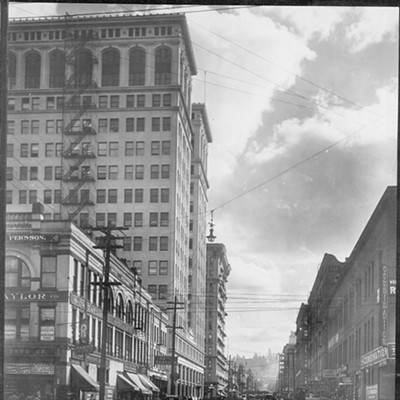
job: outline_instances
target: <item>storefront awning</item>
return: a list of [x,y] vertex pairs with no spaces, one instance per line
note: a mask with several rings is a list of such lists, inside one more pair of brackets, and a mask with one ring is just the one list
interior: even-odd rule
[[130,372],[126,372],[126,374],[129,378],[129,379],[133,381],[138,388],[139,386],[140,391],[144,394],[148,395],[152,395],[152,394],[151,390],[147,389],[143,384],[137,374],[132,373]]
[[139,379],[140,379],[145,386],[150,390],[154,392],[160,393],[160,390],[147,376],[142,374],[138,374]]
[[124,390],[128,390],[140,392],[140,388],[127,376],[126,377],[126,373],[119,373],[121,372],[117,373],[117,385],[119,389]]
[[99,384],[79,365],[74,365],[73,363],[71,370],[71,386],[74,388],[78,388],[83,391],[99,391]]

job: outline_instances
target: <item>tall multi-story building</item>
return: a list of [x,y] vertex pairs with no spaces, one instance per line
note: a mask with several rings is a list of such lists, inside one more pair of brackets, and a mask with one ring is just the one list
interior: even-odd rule
[[224,245],[220,243],[207,243],[207,277],[205,331],[205,358],[206,364],[204,382],[204,391],[210,396],[217,396],[225,393],[228,385],[228,364],[226,354],[226,337],[225,322],[227,313],[225,307],[227,298],[226,293],[226,287],[227,279],[231,271],[231,267],[228,261],[226,249]]
[[[117,225],[127,227],[120,256],[140,279],[156,303],[172,316],[172,302],[176,299],[180,306],[177,315],[176,345],[179,379],[177,383],[179,395],[196,396],[195,387],[203,382],[204,358],[204,343],[194,303],[189,302],[190,287],[197,292],[204,287],[204,238],[206,192],[208,185],[206,175],[206,148],[211,136],[205,112],[198,104],[194,109],[192,121],[191,98],[191,76],[197,73],[194,55],[185,16],[180,14],[156,15],[111,15],[95,15],[16,19],[9,24],[9,73],[7,201],[9,211],[22,212],[39,200],[43,205],[46,220],[72,221],[78,226],[89,231],[91,226]],[[196,232],[190,233],[191,171],[192,164],[195,193],[192,201],[196,206]],[[190,238],[196,242],[189,251]],[[190,251],[194,253],[190,264]],[[172,340],[169,334],[169,348]]]
[[[44,221],[40,204],[36,203],[32,213],[9,213],[7,219],[6,282],[5,337],[5,399],[15,393],[24,399],[39,393],[41,399],[58,400],[98,398],[100,371],[103,365],[106,371],[105,386],[107,397],[128,400],[167,393],[167,367],[155,364],[155,358],[167,356],[167,314],[154,304],[150,296],[140,285],[138,280],[123,261],[111,254],[109,281],[114,284],[109,287],[107,333],[106,347],[102,346],[104,321],[103,316],[104,298],[100,283],[104,282],[105,255],[92,239],[72,223],[63,221]],[[103,350],[106,362],[102,363]]]

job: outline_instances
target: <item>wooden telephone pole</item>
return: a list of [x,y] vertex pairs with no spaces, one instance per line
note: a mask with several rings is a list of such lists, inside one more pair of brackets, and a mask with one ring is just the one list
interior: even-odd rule
[[128,229],[123,227],[109,227],[94,228],[93,231],[99,231],[105,234],[105,236],[101,237],[98,245],[94,246],[94,248],[104,249],[105,253],[104,276],[102,282],[94,283],[101,286],[103,291],[103,311],[102,315],[103,319],[102,329],[101,352],[101,360],[99,373],[100,387],[99,400],[106,400],[105,387],[106,389],[106,381],[107,341],[108,316],[109,308],[109,288],[112,286],[117,286],[122,284],[119,282],[109,282],[110,268],[110,264],[111,250],[113,249],[122,248],[123,246],[116,244],[116,240],[122,239],[122,237],[115,237],[112,233],[112,231],[117,230],[119,231]]

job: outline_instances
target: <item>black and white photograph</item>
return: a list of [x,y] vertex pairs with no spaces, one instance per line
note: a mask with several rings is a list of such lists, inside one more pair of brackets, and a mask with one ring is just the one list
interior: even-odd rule
[[396,366],[396,337],[400,337],[400,318],[396,331],[396,303],[398,236],[398,138],[399,6],[394,2],[325,2],[246,2],[204,3],[18,2],[1,0],[0,19],[0,400],[395,400],[400,398],[400,366]]

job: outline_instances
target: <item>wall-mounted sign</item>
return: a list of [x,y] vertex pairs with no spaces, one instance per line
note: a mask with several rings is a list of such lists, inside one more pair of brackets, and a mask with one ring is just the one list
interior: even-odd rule
[[13,374],[34,375],[54,375],[54,364],[46,363],[5,363],[5,374]]
[[362,367],[366,367],[371,366],[387,359],[388,359],[388,348],[385,346],[381,346],[368,353],[361,356],[361,365]]
[[178,359],[177,357],[167,356],[155,356],[154,359],[154,363],[160,365],[171,365],[174,360],[176,364]]
[[31,233],[9,233],[5,236],[8,242],[23,242],[44,243],[42,242],[49,243],[55,243],[59,242],[60,238],[60,234],[54,234],[30,232]]
[[9,302],[44,302],[48,301],[55,302],[64,302],[68,301],[68,291],[51,291],[47,292],[33,291],[12,291],[6,289],[5,300]]

